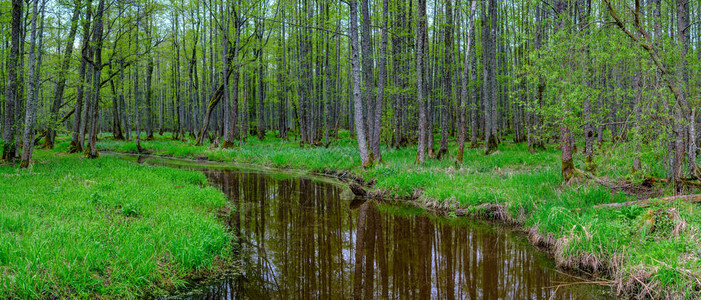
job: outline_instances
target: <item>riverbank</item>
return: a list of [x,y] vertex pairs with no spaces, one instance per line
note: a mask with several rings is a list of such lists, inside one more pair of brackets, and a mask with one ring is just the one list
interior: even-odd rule
[[130,163],[114,157],[105,156],[98,159],[87,159],[78,154],[67,154],[57,149],[53,151],[36,150],[32,169],[18,170],[16,166],[0,165],[0,299],[63,298],[135,298],[150,297],[174,291],[199,278],[227,271],[225,267],[233,256],[231,250],[232,237],[216,215],[217,211],[227,208],[228,202],[220,191],[207,185],[206,177],[202,173],[163,167],[148,167]]
[[[692,298],[700,296],[701,282],[699,229],[701,222],[698,205],[675,201],[648,207],[628,206],[620,209],[592,208],[596,205],[633,200],[637,197],[662,196],[669,191],[662,185],[640,184],[646,176],[660,177],[661,167],[655,163],[658,159],[652,155],[642,155],[645,172],[628,175],[631,163],[623,153],[630,150],[614,146],[595,162],[600,166],[596,174],[611,184],[604,184],[583,178],[567,184],[563,183],[560,173],[559,151],[553,147],[534,153],[528,152],[524,144],[502,143],[496,153],[485,157],[482,149],[466,149],[464,164],[458,166],[453,159],[429,160],[422,166],[414,165],[415,147],[398,150],[383,149],[383,162],[366,169],[361,168],[355,144],[346,131],[328,147],[300,148],[296,142],[277,139],[270,135],[262,142],[253,137],[241,146],[231,149],[222,149],[210,146],[194,146],[191,141],[172,141],[166,136],[143,142],[143,147],[154,154],[177,157],[249,164],[284,169],[306,170],[313,173],[355,178],[367,184],[374,193],[397,199],[409,200],[416,205],[439,210],[449,215],[470,215],[510,223],[527,232],[532,243],[549,252],[560,266],[586,275],[611,285],[616,293],[628,297],[653,297]],[[106,137],[97,144],[101,150],[136,153],[134,142],[114,141]],[[455,153],[455,145],[451,144],[450,153]],[[575,161],[577,166],[584,166],[583,161]]]

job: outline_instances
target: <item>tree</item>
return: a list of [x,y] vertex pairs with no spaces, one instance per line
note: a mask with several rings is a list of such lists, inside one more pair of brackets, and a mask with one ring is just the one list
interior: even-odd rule
[[[84,127],[83,125],[86,119],[85,115],[87,111],[84,107],[84,94],[85,88],[84,84],[80,84],[77,86],[74,118],[72,124],[72,130],[71,139],[69,147],[69,152],[72,153],[82,152],[84,148]],[[91,53],[91,48],[89,44],[90,40],[90,28],[92,13],[92,2],[88,1],[86,4],[87,6],[85,19],[83,20],[81,50],[81,61],[79,69],[79,79],[81,83],[86,79],[87,65],[87,59]]]
[[383,0],[383,11],[382,18],[383,22],[382,29],[382,33],[380,49],[380,57],[378,69],[378,90],[375,101],[374,112],[374,116],[369,116],[374,119],[373,123],[375,127],[372,133],[372,151],[375,161],[382,161],[382,156],[380,150],[380,142],[382,130],[382,114],[384,97],[386,82],[386,67],[387,61],[386,57],[388,22],[388,0]]
[[[20,168],[28,168],[32,155],[34,144],[35,129],[38,99],[38,81],[41,61],[36,59],[37,37],[37,20],[39,0],[34,0],[32,8],[31,33],[30,42],[28,79],[29,77],[28,98],[25,113],[25,118],[23,136],[23,147]],[[43,22],[38,36],[43,35]],[[45,4],[42,4],[42,16]]]
[[483,24],[483,46],[485,55],[484,58],[483,69],[484,85],[483,89],[484,93],[485,134],[486,150],[485,155],[492,153],[498,149],[497,132],[498,121],[497,116],[497,88],[496,67],[497,62],[496,57],[496,46],[497,14],[497,5],[496,0],[488,0],[488,12],[486,16],[487,24]]
[[18,96],[18,62],[20,54],[19,48],[20,40],[20,35],[22,19],[22,0],[12,0],[12,32],[10,53],[8,59],[7,68],[8,72],[7,83],[5,90],[5,103],[2,140],[3,145],[2,159],[6,161],[10,161],[14,160],[16,147],[15,142],[15,132],[16,128],[15,119],[15,107]]
[[[456,158],[458,162],[463,163],[463,157],[465,138],[465,133],[467,128],[466,119],[466,112],[468,99],[470,92],[468,88],[468,83],[472,81],[470,70],[472,47],[472,43],[474,32],[474,15],[476,8],[477,0],[471,0],[469,15],[467,19],[468,37],[466,42],[465,57],[462,76],[461,96],[460,100],[459,111],[458,150]],[[472,126],[472,131],[473,137],[476,137],[476,128]],[[472,117],[474,124],[476,124],[476,117],[474,114]],[[470,108],[471,111],[476,111],[476,109]]]
[[427,120],[425,108],[423,75],[424,57],[424,38],[426,15],[426,5],[425,0],[418,0],[418,6],[417,33],[416,70],[417,86],[417,101],[419,109],[419,119],[418,124],[419,130],[416,163],[424,164],[425,159],[426,143],[428,138],[429,132],[427,132]]
[[444,88],[442,92],[441,127],[441,134],[440,145],[437,157],[440,158],[447,154],[448,148],[448,134],[449,113],[451,105],[452,91],[453,81],[452,83],[453,60],[453,37],[454,33],[453,24],[453,15],[452,0],[446,0],[445,5],[445,11],[446,19],[444,27],[444,36],[445,43],[444,47],[443,78]]
[[357,139],[361,160],[363,167],[367,167],[372,163],[369,157],[366,140],[365,127],[363,120],[363,104],[361,98],[361,87],[359,54],[357,19],[357,0],[349,0],[350,12],[350,28],[351,50],[351,59],[353,79],[353,95],[355,126]]
[[57,75],[57,82],[54,93],[54,96],[50,111],[51,115],[51,123],[49,124],[45,138],[43,147],[50,149],[53,148],[56,134],[54,127],[57,126],[58,116],[64,93],[66,82],[66,74],[70,66],[71,58],[74,48],[75,36],[76,36],[81,9],[82,4],[82,0],[76,0],[74,4],[74,8],[71,20],[71,25],[68,38],[66,44],[60,70]]

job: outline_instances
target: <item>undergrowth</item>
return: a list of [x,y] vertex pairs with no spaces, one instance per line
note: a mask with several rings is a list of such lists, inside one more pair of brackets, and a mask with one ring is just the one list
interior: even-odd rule
[[[401,198],[420,196],[420,201],[436,202],[447,209],[474,208],[482,204],[494,204],[504,208],[509,217],[551,243],[550,248],[559,264],[593,276],[608,278],[619,293],[633,297],[660,297],[664,295],[681,298],[700,298],[701,250],[698,233],[701,223],[698,206],[676,201],[648,209],[634,206],[619,209],[593,209],[593,205],[634,200],[634,196],[582,178],[565,184],[560,173],[560,152],[555,145],[548,145],[547,149],[531,153],[523,143],[502,142],[497,152],[485,157],[483,149],[465,149],[463,163],[458,165],[452,157],[440,160],[429,159],[422,166],[415,163],[416,148],[412,146],[399,149],[382,148],[382,161],[366,169],[361,168],[356,144],[348,131],[341,131],[339,138],[328,147],[300,147],[295,140],[283,141],[269,132],[263,142],[253,137],[231,149],[222,149],[210,145],[194,146],[192,141],[172,141],[168,135],[141,143],[148,150],[160,155],[214,160],[311,171],[349,171],[373,183],[376,188],[388,192],[389,196]],[[644,169],[631,174],[632,158],[628,144],[603,142],[594,161],[594,173],[613,182],[640,183],[644,177],[664,177],[664,167],[659,153],[637,151]],[[645,217],[658,208],[674,209],[686,226],[679,233],[670,234],[664,230],[651,231]],[[114,141],[107,137],[98,142],[99,149],[123,152],[137,152],[133,142]],[[575,166],[583,170],[587,167],[580,152],[575,155]],[[448,152],[454,156],[457,147],[453,140]],[[665,194],[670,189],[658,185],[658,190]]]
[[138,298],[155,295],[181,287],[200,273],[216,271],[219,262],[230,258],[231,237],[221,222],[216,219],[216,211],[228,205],[224,195],[213,187],[207,187],[206,177],[201,173],[162,167],[147,167],[126,162],[106,155],[94,160],[62,153],[55,151],[36,150],[32,168],[20,170],[10,165],[0,165],[0,298]]

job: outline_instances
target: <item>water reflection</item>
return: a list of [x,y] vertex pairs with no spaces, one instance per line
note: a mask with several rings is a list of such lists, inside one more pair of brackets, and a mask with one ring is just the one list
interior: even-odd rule
[[211,182],[220,187],[239,208],[228,216],[228,224],[240,242],[244,274],[205,288],[203,292],[185,297],[192,299],[487,299],[580,299],[607,298],[601,288],[585,285],[556,286],[571,282],[570,278],[553,270],[549,261],[520,238],[508,232],[496,230],[483,224],[464,220],[454,221],[399,211],[395,208],[355,199],[351,201],[341,200],[342,188],[304,178],[272,178],[264,174],[233,171],[205,171]]

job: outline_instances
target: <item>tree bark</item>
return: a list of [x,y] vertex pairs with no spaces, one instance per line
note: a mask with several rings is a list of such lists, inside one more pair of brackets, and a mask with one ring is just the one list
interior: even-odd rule
[[372,39],[370,31],[371,23],[368,0],[361,0],[362,26],[362,66],[364,86],[365,86],[364,93],[365,106],[366,110],[364,117],[365,127],[370,138],[370,143],[371,151],[369,157],[371,164],[375,157],[375,153],[371,152],[374,150],[374,132],[376,128],[375,125],[374,110],[375,106],[374,95],[375,91],[374,64],[374,60],[372,43]]
[[497,103],[498,99],[497,89],[498,89],[496,77],[496,45],[497,13],[497,5],[495,0],[489,0],[487,23],[483,30],[484,36],[485,62],[484,71],[485,85],[484,89],[485,93],[485,139],[486,147],[485,154],[490,154],[498,150],[497,133],[498,120],[497,109]]
[[375,101],[374,122],[375,127],[373,131],[372,142],[372,151],[375,161],[382,161],[382,158],[380,150],[380,143],[382,127],[382,112],[385,88],[386,84],[386,57],[388,21],[388,0],[383,0],[383,22],[380,52],[378,83],[378,90]]
[[48,127],[46,137],[45,136],[43,147],[47,149],[52,149],[54,145],[55,137],[56,134],[53,126],[58,126],[57,121],[58,116],[64,92],[66,79],[66,73],[70,66],[71,58],[74,47],[75,38],[77,31],[81,8],[82,0],[78,0],[73,4],[75,5],[71,21],[71,25],[65,48],[61,66],[57,75],[57,81],[50,113],[51,122]]
[[[85,88],[82,83],[77,86],[76,97],[75,110],[72,129],[71,141],[69,147],[69,153],[75,153],[82,152],[84,147],[83,138],[84,130],[83,123],[85,122],[84,97]],[[81,63],[79,69],[79,82],[87,82],[86,74],[87,70],[87,57],[91,55],[90,39],[89,41],[92,15],[92,4],[88,1],[87,6],[86,16],[83,21],[81,55]]]
[[90,134],[90,142],[88,147],[85,152],[89,158],[97,158],[99,154],[96,147],[98,130],[98,114],[100,94],[102,62],[101,54],[103,41],[103,19],[105,0],[100,0],[96,14],[95,21],[94,30],[92,34],[93,38],[93,43],[95,46],[93,62],[94,64],[92,98],[92,124]]
[[356,133],[361,161],[363,167],[368,167],[371,163],[368,153],[365,132],[365,127],[363,119],[363,103],[361,99],[361,87],[359,53],[357,19],[357,0],[349,0],[350,12],[350,28],[351,50],[351,58],[353,82],[353,94],[354,112]]
[[425,0],[419,0],[417,27],[418,27],[417,34],[416,66],[417,86],[417,98],[419,114],[419,119],[418,124],[419,132],[418,141],[416,162],[422,165],[425,161],[425,157],[427,134],[427,120],[424,96],[423,67],[424,37],[426,13],[426,4]]
[[30,45],[28,61],[29,65],[28,76],[28,87],[24,126],[23,137],[23,145],[20,168],[28,168],[33,151],[36,119],[38,100],[38,94],[36,91],[38,83],[38,77],[40,61],[38,63],[36,58],[37,36],[37,23],[39,0],[33,0],[32,13],[30,40]]
[[257,116],[258,118],[257,123],[257,127],[258,139],[262,141],[265,137],[266,132],[265,125],[265,112],[264,110],[265,106],[264,101],[265,97],[263,77],[264,75],[263,39],[264,31],[264,22],[260,21],[262,22],[258,22],[257,30],[258,46],[258,62],[259,64],[257,69],[258,75],[258,103]]
[[452,88],[453,84],[452,80],[453,62],[453,17],[452,0],[446,0],[445,5],[446,22],[444,30],[445,39],[444,37],[444,50],[443,79],[444,88],[442,92],[441,119],[441,136],[439,150],[437,154],[437,158],[441,158],[446,155],[448,150],[449,120],[450,109],[452,101]]
[[12,0],[12,20],[11,47],[7,65],[8,75],[7,84],[5,88],[5,107],[3,124],[2,147],[2,159],[8,162],[14,160],[16,148],[15,139],[15,106],[18,101],[18,70],[22,66],[18,66],[18,62],[20,54],[19,48],[21,31],[22,15],[23,10],[22,6],[23,0]]
[[[477,2],[476,0],[471,0],[469,15],[467,19],[468,35],[466,42],[465,56],[463,70],[463,79],[461,83],[461,95],[459,109],[458,150],[456,158],[459,163],[463,163],[463,157],[466,131],[467,127],[466,120],[466,113],[468,98],[470,93],[468,89],[468,84],[472,81],[470,77],[470,67],[471,49],[474,32],[474,14]],[[476,128],[472,128],[473,138],[475,135]],[[473,120],[476,124],[476,116],[473,116]],[[471,106],[470,111],[474,110]]]
[[[567,123],[567,119],[571,113],[564,100],[560,100],[562,101],[563,116],[561,117],[560,132],[561,154],[561,168],[564,181],[568,181],[573,178],[575,171],[573,160],[573,138],[569,126]],[[555,4],[555,11],[557,20],[555,31],[564,30],[566,15],[565,15],[569,5],[563,0],[558,0]]]

